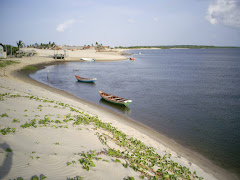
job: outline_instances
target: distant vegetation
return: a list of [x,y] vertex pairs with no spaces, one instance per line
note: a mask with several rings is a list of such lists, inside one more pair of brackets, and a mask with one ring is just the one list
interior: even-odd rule
[[29,47],[30,47],[42,49],[48,49],[56,47],[56,46],[55,42],[52,42],[52,44],[49,40],[49,43],[43,44],[45,43],[39,43],[41,44],[36,43],[28,45],[26,46]]
[[171,46],[133,46],[125,47],[121,46],[117,47],[114,48],[127,49],[133,49],[148,48],[155,48],[164,49],[179,48],[186,48],[193,49],[208,48],[240,48],[240,47],[226,46],[211,46],[195,45],[175,45]]
[[27,72],[33,72],[37,70],[37,68],[32,66],[27,66],[23,68],[22,71]]
[[7,66],[13,64],[19,63],[19,61],[7,60],[0,60],[0,68],[6,67]]
[[3,45],[4,52],[7,52],[7,55],[12,55],[10,54],[15,55],[16,55],[16,52],[20,49],[17,47],[15,47],[11,45]]

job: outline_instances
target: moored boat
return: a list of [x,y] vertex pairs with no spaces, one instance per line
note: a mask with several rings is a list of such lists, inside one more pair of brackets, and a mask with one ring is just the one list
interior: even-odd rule
[[135,60],[135,58],[134,57],[130,57],[130,60]]
[[80,82],[94,82],[98,79],[94,78],[86,78],[80,77],[76,75],[75,74],[76,79]]
[[120,105],[124,105],[124,106],[128,107],[128,105],[133,101],[131,100],[126,99],[119,97],[115,96],[101,91],[99,91],[100,96],[105,100],[112,103]]
[[96,61],[92,58],[81,58],[81,60],[86,61],[90,61],[91,62]]

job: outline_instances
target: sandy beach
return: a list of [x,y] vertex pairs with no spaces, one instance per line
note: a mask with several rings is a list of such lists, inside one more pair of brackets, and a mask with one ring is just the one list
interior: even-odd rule
[[[29,65],[57,63],[54,59],[49,57],[55,52],[49,50],[37,50],[38,55],[33,57],[27,57],[12,59],[20,62],[6,67],[4,77],[4,68],[0,68],[0,90],[1,94],[0,109],[0,114],[1,118],[0,125],[0,179],[16,179],[21,176],[24,179],[29,179],[34,176],[42,177],[45,176],[49,179],[68,179],[80,177],[84,179],[127,179],[132,176],[135,179],[150,179],[155,176],[160,179],[164,178],[170,179],[171,175],[176,174],[182,170],[186,173],[177,179],[200,179],[213,180],[238,179],[238,177],[215,165],[200,155],[181,146],[172,140],[135,121],[115,112],[78,98],[66,92],[48,86],[29,78],[28,72],[22,72],[19,70]],[[127,58],[117,53],[99,53],[89,50],[80,52],[76,51],[68,52],[69,57],[66,61],[80,60],[79,57],[84,57],[93,58],[97,60],[123,60]]]

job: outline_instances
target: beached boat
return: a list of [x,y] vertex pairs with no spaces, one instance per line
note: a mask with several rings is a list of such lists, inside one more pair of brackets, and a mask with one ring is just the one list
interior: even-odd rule
[[130,57],[130,60],[135,60],[135,58],[134,57]]
[[86,61],[90,61],[91,62],[96,61],[92,58],[81,58],[81,60]]
[[98,79],[94,78],[86,78],[80,77],[76,75],[75,74],[76,79],[80,82],[94,82]]
[[100,96],[105,100],[112,103],[120,105],[124,105],[124,106],[128,107],[128,105],[133,101],[131,100],[126,99],[119,97],[115,96],[101,91],[99,91]]

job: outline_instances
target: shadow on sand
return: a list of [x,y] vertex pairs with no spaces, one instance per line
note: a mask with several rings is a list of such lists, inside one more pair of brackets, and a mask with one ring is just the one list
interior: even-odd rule
[[[3,163],[0,166],[0,179],[2,179],[9,173],[12,166],[13,152],[11,150],[10,146],[5,142],[0,144],[0,149],[3,149],[5,152],[8,148],[9,151],[7,151],[7,154],[5,158]],[[10,151],[12,152],[9,152]]]

